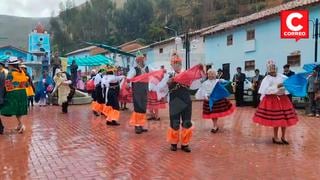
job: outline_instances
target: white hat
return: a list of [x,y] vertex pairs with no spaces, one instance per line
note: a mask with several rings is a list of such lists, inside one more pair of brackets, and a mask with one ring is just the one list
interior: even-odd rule
[[8,65],[13,64],[11,65],[15,64],[19,64],[20,62],[20,61],[17,57],[13,56],[10,56],[10,57],[7,62],[7,64],[10,64]]
[[28,67],[24,64],[22,64],[21,63],[20,68],[26,68]]

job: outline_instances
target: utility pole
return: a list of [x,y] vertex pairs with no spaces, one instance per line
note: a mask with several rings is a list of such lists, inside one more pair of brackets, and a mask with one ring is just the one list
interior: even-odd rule
[[190,67],[190,43],[188,30],[185,35],[185,47],[186,53],[185,51],[186,55],[185,55],[186,57],[186,69],[189,69]]
[[315,30],[314,34],[315,40],[315,63],[317,63],[318,49],[318,45],[319,31],[319,20],[320,19],[316,18],[315,23]]

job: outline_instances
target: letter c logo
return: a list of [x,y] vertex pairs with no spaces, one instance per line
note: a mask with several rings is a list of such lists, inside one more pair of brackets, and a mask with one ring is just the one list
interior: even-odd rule
[[293,19],[297,18],[298,19],[302,19],[303,17],[303,15],[299,13],[295,12],[296,13],[292,13],[287,17],[286,22],[287,27],[292,31],[301,31],[303,28],[303,26],[301,25],[296,26],[292,24]]

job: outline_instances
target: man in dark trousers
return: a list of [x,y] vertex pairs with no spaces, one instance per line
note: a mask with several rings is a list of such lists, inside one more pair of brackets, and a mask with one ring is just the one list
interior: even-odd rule
[[77,85],[77,78],[78,80],[77,74],[78,70],[78,66],[75,60],[73,60],[71,66],[70,65],[71,77],[73,87],[76,87]]
[[[291,65],[287,64],[283,66],[283,72],[284,70],[283,75],[284,75],[288,77],[293,76],[291,75],[296,75],[294,74],[296,73],[290,70],[290,66]],[[288,94],[288,96],[291,102],[292,102],[292,95],[290,94]]]
[[237,73],[234,75],[233,80],[234,84],[235,82],[235,92],[236,106],[243,106],[244,87],[244,82],[246,78],[245,74],[241,72],[241,67],[237,67]]
[[[146,120],[147,104],[148,90],[149,85],[148,83],[140,82],[134,82],[136,83],[132,83],[133,103],[134,110],[131,116],[130,121],[130,125],[135,126],[135,133],[137,134],[141,134],[148,131],[149,130],[142,128],[145,124]],[[149,73],[149,68],[145,63],[146,57],[140,52],[138,52],[136,58],[136,66],[129,71],[127,77],[129,79],[133,78],[140,75],[147,73]]]
[[260,102],[260,94],[258,92],[262,81],[264,77],[265,76],[260,75],[260,73],[259,69],[256,69],[255,71],[255,75],[252,79],[252,83],[253,95],[253,107],[257,108]]

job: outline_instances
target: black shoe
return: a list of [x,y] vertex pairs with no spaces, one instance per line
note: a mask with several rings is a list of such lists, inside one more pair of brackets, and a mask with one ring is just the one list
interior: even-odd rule
[[148,132],[148,129],[145,129],[141,126],[140,125],[142,132]]
[[146,120],[155,120],[155,117],[150,117]]
[[282,144],[284,143],[282,141],[278,141],[274,138],[272,138],[273,144],[283,145]]
[[113,126],[113,123],[109,121],[107,121],[106,124],[107,125],[111,126],[112,124]]
[[286,145],[289,145],[289,142],[283,138],[281,138],[282,143]]
[[213,129],[212,128],[211,133],[215,133],[214,134],[218,132],[219,128],[215,128],[217,129]]
[[121,124],[119,123],[118,122],[114,120],[110,123],[114,126],[119,126]]
[[94,111],[93,112],[95,116],[100,116],[98,112]]
[[135,133],[138,134],[142,134],[143,130],[142,132],[142,127],[140,126],[135,126]]
[[0,121],[0,134],[3,134],[4,132],[4,127],[1,120]]
[[171,146],[170,150],[173,151],[177,151],[177,144],[171,144]]
[[191,151],[191,150],[188,145],[184,145],[186,146],[182,145],[181,148],[182,151],[190,153]]

